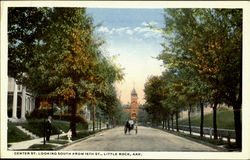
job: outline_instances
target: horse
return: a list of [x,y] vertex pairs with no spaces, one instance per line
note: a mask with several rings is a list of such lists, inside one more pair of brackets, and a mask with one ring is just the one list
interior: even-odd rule
[[[126,135],[127,131],[128,131],[130,135],[130,132],[133,128],[134,130],[134,123],[131,119],[130,121],[127,121],[124,128],[124,132]],[[136,132],[137,134],[137,131]]]

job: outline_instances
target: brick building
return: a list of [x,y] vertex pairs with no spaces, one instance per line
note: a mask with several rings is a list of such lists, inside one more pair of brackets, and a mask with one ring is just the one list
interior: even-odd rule
[[130,106],[129,104],[124,106],[124,110],[130,113],[130,119],[135,120],[133,121],[137,121],[138,119],[139,106],[138,101],[138,97],[136,92],[134,88],[133,89],[131,93],[131,102]]

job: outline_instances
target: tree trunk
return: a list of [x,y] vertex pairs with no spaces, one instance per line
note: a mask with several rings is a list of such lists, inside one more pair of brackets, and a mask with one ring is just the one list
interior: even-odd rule
[[173,122],[173,114],[171,115],[172,127],[172,131],[174,131]]
[[218,140],[216,139],[218,139],[217,132],[217,125],[216,114],[217,106],[217,102],[215,102],[213,108],[213,121],[214,135],[214,139]]
[[242,131],[241,116],[241,111],[239,107],[233,107],[234,111],[234,124],[236,136],[236,141],[237,147],[241,148],[242,142]]
[[167,120],[168,122],[168,129],[170,132],[170,121],[169,116]]
[[98,131],[99,129],[99,120],[100,119],[96,118],[96,127]]
[[178,119],[178,112],[176,112],[176,128],[177,132],[179,132]]
[[166,128],[167,124],[166,126],[167,121],[168,120],[164,119],[165,122],[164,127],[166,130],[167,126]]
[[95,119],[96,121],[95,122],[96,130],[98,130],[98,118],[96,116]]
[[[241,118],[241,114],[242,98],[242,69],[241,67],[240,74],[240,80],[239,95],[237,99],[236,98],[236,102],[234,106],[233,104],[234,114],[234,121],[236,137],[236,141],[237,147],[242,148],[242,129]],[[234,97],[236,97],[235,95]]]
[[115,119],[113,115],[112,119],[113,123],[113,128],[114,128],[116,124],[115,123]]
[[100,131],[102,128],[102,121],[101,117],[99,123],[100,127]]
[[165,123],[163,118],[162,123],[162,129],[164,129],[164,123]]
[[93,102],[93,132],[95,132],[95,104]]
[[151,126],[153,127],[154,126],[153,123],[154,123],[152,118],[151,120]]
[[204,117],[204,107],[202,102],[200,98],[200,105],[201,115],[200,119],[201,117],[200,128],[200,137],[203,137],[203,131]]
[[189,104],[188,116],[188,120],[189,126],[190,136],[192,134],[191,125],[191,120],[190,116],[191,110],[191,105]]
[[73,102],[71,106],[71,115],[70,128],[72,133],[72,137],[76,137],[76,124],[75,119],[77,118],[75,118],[76,116],[76,112],[77,106],[75,102]]

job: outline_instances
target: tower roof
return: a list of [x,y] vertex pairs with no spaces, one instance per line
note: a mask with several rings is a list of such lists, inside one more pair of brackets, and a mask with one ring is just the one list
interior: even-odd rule
[[137,94],[134,88],[133,89],[131,93],[131,95],[137,95]]

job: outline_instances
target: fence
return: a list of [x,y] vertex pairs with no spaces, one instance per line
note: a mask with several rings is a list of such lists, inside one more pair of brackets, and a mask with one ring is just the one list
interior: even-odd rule
[[[222,140],[224,138],[226,138],[229,143],[230,143],[230,139],[235,139],[236,137],[235,130],[225,129],[217,128],[217,132],[218,138]],[[210,137],[211,140],[213,135],[214,137],[214,129],[209,127],[203,127],[203,134],[205,135],[209,135]],[[199,135],[200,131],[200,127],[196,126],[191,126],[191,132],[194,133],[198,133]],[[189,131],[189,126],[185,125],[179,125],[179,130],[186,131],[190,132]],[[174,124],[173,128],[176,129],[176,127]]]

